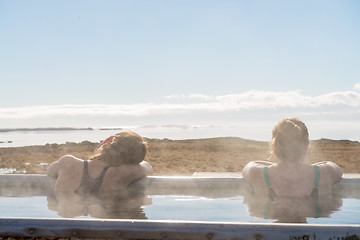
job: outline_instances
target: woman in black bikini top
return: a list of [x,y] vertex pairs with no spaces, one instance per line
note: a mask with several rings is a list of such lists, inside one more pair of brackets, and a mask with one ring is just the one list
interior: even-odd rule
[[93,194],[97,195],[100,191],[101,186],[105,175],[110,166],[106,166],[102,171],[98,177],[94,178],[92,178],[89,174],[88,160],[84,160],[84,164],[82,178],[80,184],[76,190],[75,189],[75,193],[82,195]]
[[80,194],[96,194],[104,190],[118,190],[122,189],[132,182],[147,175],[152,174],[152,169],[149,163],[144,160],[147,151],[147,147],[141,136],[133,132],[122,132],[110,137],[101,143],[95,152],[94,156],[87,160],[83,160],[70,155],[65,155],[48,167],[47,174],[52,177],[56,178],[55,187],[55,191],[74,191]]

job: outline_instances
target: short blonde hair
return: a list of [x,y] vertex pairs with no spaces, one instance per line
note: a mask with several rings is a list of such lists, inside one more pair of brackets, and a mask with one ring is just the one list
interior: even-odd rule
[[[118,133],[104,141],[99,147],[98,149],[104,144],[105,144],[101,150],[96,152],[96,154],[89,159],[94,160],[100,160],[106,162],[111,166],[118,166],[122,164],[137,164],[144,160],[147,152],[147,145],[141,136],[131,131],[127,131]],[[106,145],[110,144],[110,146]]]
[[274,127],[272,139],[270,143],[271,148],[273,153],[278,157],[280,161],[299,161],[301,157],[305,155],[309,144],[309,137],[308,130],[306,126],[303,122],[298,119],[294,118],[288,119],[283,119]]

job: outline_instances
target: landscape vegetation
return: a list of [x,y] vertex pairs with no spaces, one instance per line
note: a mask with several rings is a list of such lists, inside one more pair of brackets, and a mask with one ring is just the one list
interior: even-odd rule
[[[221,138],[194,139],[184,140],[158,139],[146,139],[148,146],[148,153],[145,160],[149,162],[153,167],[154,171],[154,175],[165,176],[190,176],[197,172],[241,172],[242,168],[250,161],[259,160],[267,160],[270,154],[267,142],[256,141],[233,137],[225,137]],[[95,143],[87,141],[79,143],[53,144],[48,144],[41,146],[28,146],[22,147],[0,148],[0,168],[7,169],[16,169],[12,173],[39,174],[45,174],[48,165],[60,158],[62,156],[68,154],[84,159],[88,159],[93,153],[99,143]],[[321,140],[312,140],[305,161],[307,163],[312,163],[322,161],[332,161],[338,164],[342,169],[344,173],[360,173],[360,143],[356,141],[320,139]]]

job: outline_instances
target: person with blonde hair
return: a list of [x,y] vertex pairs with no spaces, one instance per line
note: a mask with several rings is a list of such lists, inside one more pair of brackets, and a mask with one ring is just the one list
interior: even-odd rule
[[118,133],[108,138],[102,142],[96,150],[93,156],[88,160],[84,160],[67,154],[51,164],[47,170],[47,175],[56,179],[54,187],[55,191],[73,191],[81,195],[88,194],[98,194],[104,191],[121,190],[127,187],[132,182],[148,175],[152,174],[152,167],[148,162],[144,161],[147,151],[147,146],[142,137],[134,132],[127,131]]
[[277,196],[282,197],[303,197],[310,196],[317,199],[319,195],[327,195],[332,193],[332,187],[334,183],[340,180],[342,176],[342,172],[339,166],[332,162],[326,161],[308,165],[303,162],[307,152],[309,144],[309,136],[307,127],[303,122],[295,118],[283,119],[274,127],[272,139],[270,143],[270,147],[272,151],[271,158],[277,162],[265,161],[257,161],[249,162],[244,168],[242,172],[244,180],[252,185],[255,194],[264,195],[268,195],[271,199]]

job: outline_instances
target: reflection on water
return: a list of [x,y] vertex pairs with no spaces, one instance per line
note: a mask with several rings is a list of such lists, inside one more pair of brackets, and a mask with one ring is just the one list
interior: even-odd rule
[[310,197],[296,198],[291,198],[277,197],[271,200],[267,196],[259,197],[249,193],[244,195],[244,202],[248,207],[249,214],[255,217],[267,219],[272,219],[276,222],[283,223],[306,223],[308,218],[329,218],[332,213],[339,210],[342,205],[342,198],[336,195],[320,196],[319,199],[314,199]]
[[151,204],[151,200],[147,196],[140,192],[135,192],[124,190],[125,191],[109,192],[103,193],[99,196],[81,196],[73,192],[55,192],[54,194],[47,197],[49,209],[56,212],[61,216],[67,218],[83,217],[109,219],[147,219],[142,207]]
[[[81,196],[73,192],[56,192],[52,195],[47,197],[49,209],[56,212],[59,216],[69,218],[80,218],[78,217],[109,219],[140,219],[161,220],[190,220],[213,221],[250,221],[288,223],[307,223],[309,219],[319,219],[330,218],[331,214],[340,210],[343,202],[341,197],[335,195],[329,196],[322,196],[316,200],[310,197],[300,198],[282,198],[278,197],[271,200],[265,196],[263,197],[255,196],[251,193],[247,193],[242,196],[227,198],[209,198],[197,196],[150,196],[146,195],[141,191],[124,190],[124,191],[102,193],[101,196]],[[248,211],[245,210],[247,205]]]
[[37,191],[13,192],[0,191],[0,217],[27,217],[56,218],[63,217],[70,218],[103,219],[138,219],[161,220],[207,221],[226,222],[260,222],[264,223],[271,222],[294,223],[331,224],[359,224],[360,199],[335,196],[320,197],[317,201],[311,198],[277,198],[269,201],[267,197],[255,197],[245,191],[234,189],[231,193],[226,191],[221,194],[215,194],[219,189],[215,188],[210,190],[211,194],[183,192],[175,195],[163,193],[154,188],[152,194],[148,195],[149,191],[135,190],[130,189],[126,191],[104,193],[99,196],[88,196],[84,197],[71,192],[49,192],[47,197],[43,195],[39,196]]

